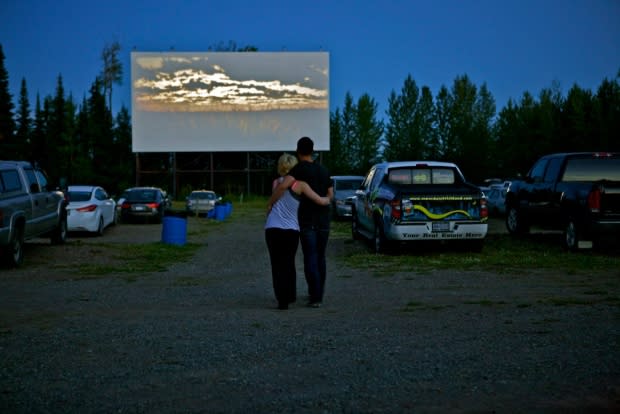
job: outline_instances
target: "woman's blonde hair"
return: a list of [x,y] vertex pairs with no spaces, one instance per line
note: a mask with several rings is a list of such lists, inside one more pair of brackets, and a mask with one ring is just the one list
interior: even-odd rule
[[287,175],[291,168],[295,166],[298,162],[297,157],[287,153],[283,153],[285,154],[281,155],[278,161],[278,173],[282,176]]

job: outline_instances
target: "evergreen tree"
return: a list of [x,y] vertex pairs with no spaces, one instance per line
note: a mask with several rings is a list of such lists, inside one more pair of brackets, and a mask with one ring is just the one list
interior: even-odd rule
[[343,161],[347,165],[349,170],[356,168],[357,158],[356,160],[357,148],[357,139],[356,135],[357,131],[356,118],[356,113],[357,109],[353,101],[352,96],[348,91],[345,96],[345,100],[340,123],[340,130],[342,145],[342,150],[341,157]]
[[92,143],[92,156],[93,170],[101,186],[107,189],[115,186],[116,177],[110,176],[107,173],[110,165],[114,165],[115,157],[113,143],[113,123],[111,113],[106,105],[105,98],[102,92],[102,82],[98,77],[90,88],[90,96],[87,102],[87,141]]
[[17,146],[16,148],[17,158],[22,159],[29,159],[29,148],[31,144],[32,122],[30,105],[28,95],[26,80],[23,78],[21,82],[19,102],[17,117],[17,128],[15,138]]
[[46,97],[43,101],[43,105],[41,105],[41,100],[38,93],[37,94],[34,116],[34,129],[32,132],[32,144],[30,147],[30,161],[38,165],[44,169],[47,164],[48,151],[47,142],[47,131],[50,108],[50,99]]
[[437,93],[435,101],[435,134],[439,147],[438,152],[440,160],[450,160],[455,158],[457,153],[457,149],[453,131],[451,111],[452,111],[453,99],[449,91],[445,85],[442,85]]
[[115,41],[105,46],[102,52],[103,68],[101,75],[100,74],[103,88],[103,95],[107,98],[109,111],[112,112],[112,96],[113,84],[121,85],[123,72],[122,64],[118,57],[121,47],[117,41]]
[[620,77],[620,72],[618,77],[613,80],[604,79],[597,90],[594,111],[594,118],[595,130],[592,132],[597,139],[596,149],[603,151],[620,151],[620,85],[619,81]]
[[325,156],[325,164],[332,175],[344,175],[349,174],[349,164],[343,154],[345,154],[346,150],[344,146],[342,128],[342,118],[339,108],[330,114],[330,151]]
[[415,131],[416,115],[419,94],[419,90],[415,82],[410,75],[405,80],[399,96],[395,91],[392,91],[388,99],[388,122],[386,127],[385,140],[384,158],[390,161],[408,160],[417,159],[415,155],[416,149],[420,149],[421,144]]
[[132,149],[132,140],[131,119],[128,109],[124,106],[122,106],[116,117],[116,121],[114,131],[114,138],[113,147],[114,161],[112,167],[111,175],[117,178],[115,182],[110,186],[108,191],[119,194],[126,188],[133,186],[135,182],[135,164]]
[[377,162],[379,157],[380,139],[383,133],[383,122],[377,119],[377,102],[367,94],[363,94],[359,99],[356,108],[356,122],[357,128],[355,136],[357,141],[354,147],[356,150],[355,158],[356,162],[353,165],[353,173],[358,174],[365,174],[370,167]]
[[4,63],[5,56],[1,44],[0,45],[0,153],[2,154],[2,158],[8,159],[16,157],[18,154],[16,153],[14,139],[13,141],[15,130],[14,111],[14,106],[10,92],[9,83],[9,76]]

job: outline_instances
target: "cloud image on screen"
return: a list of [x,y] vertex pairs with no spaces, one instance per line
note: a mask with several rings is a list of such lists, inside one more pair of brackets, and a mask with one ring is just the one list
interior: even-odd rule
[[315,142],[315,150],[329,150],[329,54],[324,52],[162,52],[132,52],[131,59],[132,80],[132,143],[134,152],[238,151],[293,151],[300,136],[310,136]]

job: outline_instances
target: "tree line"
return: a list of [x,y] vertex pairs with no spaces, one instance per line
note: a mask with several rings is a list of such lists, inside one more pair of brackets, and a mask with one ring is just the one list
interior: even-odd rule
[[[407,76],[400,90],[390,92],[385,116],[379,115],[377,101],[366,93],[355,99],[347,92],[343,105],[330,113],[330,151],[323,153],[320,159],[334,175],[364,175],[372,164],[380,161],[431,160],[456,162],[470,182],[478,182],[489,177],[511,177],[525,172],[538,157],[546,153],[566,151],[620,151],[620,70],[614,79],[604,79],[595,92],[573,85],[564,97],[557,83],[535,95],[525,91],[519,100],[511,100],[497,113],[495,100],[485,84],[477,86],[465,75],[458,76],[449,88],[443,85],[434,96],[428,86],[419,86],[411,75]],[[0,43],[0,159],[16,159],[32,161],[44,168],[52,181],[60,186],[77,183],[97,183],[115,195],[136,183],[136,158],[131,147],[131,121],[129,110],[123,106],[113,116],[112,105],[113,86],[121,82],[123,69],[118,57],[120,45],[115,41],[102,49],[102,72],[97,74],[86,96],[77,102],[71,93],[65,93],[62,75],[58,75],[55,94],[41,97],[37,94],[33,109],[29,100],[26,79],[22,79],[16,106],[9,91],[9,76],[4,64],[5,57]],[[162,172],[144,178],[140,184],[157,185],[170,190],[172,179],[170,153],[147,156],[139,167]],[[261,182],[250,189],[243,174],[221,174],[214,189],[219,192],[231,191],[261,193],[271,188]],[[276,161],[279,153],[258,153],[252,162],[273,171],[259,180],[270,180],[276,173]],[[208,49],[219,51],[258,51],[253,45],[240,48],[230,42]],[[217,165],[239,164],[237,153],[218,154]],[[193,155],[188,158],[195,169],[204,168],[208,158]],[[188,184],[181,183],[186,193],[193,186]],[[179,199],[185,194],[175,194]]]

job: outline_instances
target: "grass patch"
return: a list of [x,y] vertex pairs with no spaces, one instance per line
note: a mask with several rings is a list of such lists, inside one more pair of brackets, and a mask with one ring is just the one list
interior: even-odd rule
[[[191,258],[195,252],[201,245],[193,243],[180,246],[155,242],[157,243],[133,244],[120,245],[114,244],[99,245],[96,250],[91,249],[90,253],[103,253],[104,249],[110,259],[104,262],[99,262],[95,260],[74,264],[59,264],[54,267],[65,270],[71,274],[79,274],[79,278],[94,278],[114,273],[119,273],[125,275],[133,275],[166,271],[170,265]],[[135,277],[125,277],[128,282],[136,281]]]
[[[487,236],[482,253],[474,253],[463,250],[454,245],[424,244],[409,243],[404,245],[394,254],[374,254],[363,241],[356,242],[361,247],[340,258],[348,267],[368,269],[378,277],[398,272],[425,271],[437,269],[448,269],[457,271],[470,270],[481,270],[499,273],[529,272],[533,269],[547,270],[552,269],[565,274],[591,274],[620,268],[620,257],[591,250],[583,250],[575,253],[564,251],[557,235],[533,234],[519,239],[506,234],[492,234]],[[351,238],[351,223],[347,221],[332,222],[330,239],[344,239]]]

